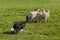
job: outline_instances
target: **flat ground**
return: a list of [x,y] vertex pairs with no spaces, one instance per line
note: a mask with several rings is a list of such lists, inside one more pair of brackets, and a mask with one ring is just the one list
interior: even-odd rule
[[[0,0],[0,40],[60,40],[60,0]],[[50,14],[51,16],[47,22],[43,22],[31,23],[27,23],[25,28],[24,29],[25,31],[20,34],[20,33],[12,35],[12,34],[5,33],[3,32],[9,31],[12,26],[13,26],[14,22],[19,21],[24,21],[27,14],[35,8],[48,8],[50,10]]]

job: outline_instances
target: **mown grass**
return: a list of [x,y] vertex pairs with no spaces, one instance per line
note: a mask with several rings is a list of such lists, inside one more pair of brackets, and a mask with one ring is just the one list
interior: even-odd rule
[[[0,6],[1,4],[0,9],[0,40],[60,40],[60,4],[59,0],[55,0],[51,1],[53,0],[47,0],[49,1],[45,0],[47,1],[41,0],[25,0],[27,1],[21,0],[11,0],[7,1],[9,0],[3,1],[5,0],[0,0]],[[9,31],[12,26],[13,26],[14,22],[19,21],[24,21],[27,14],[35,8],[37,7],[40,8],[48,8],[50,10],[50,14],[51,16],[47,22],[43,22],[39,23],[40,22],[34,23],[26,23],[25,30],[24,28],[25,31],[21,33],[15,34],[7,34],[6,32],[6,34],[3,32]],[[11,1],[12,1],[12,2],[11,3]],[[28,3],[28,4],[27,5],[27,3]],[[25,5],[22,5],[23,4]]]

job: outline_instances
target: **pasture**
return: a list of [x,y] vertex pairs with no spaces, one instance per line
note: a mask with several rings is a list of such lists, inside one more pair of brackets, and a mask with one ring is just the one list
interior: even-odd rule
[[[60,0],[0,0],[0,40],[60,40]],[[50,14],[51,16],[47,22],[43,22],[31,23],[26,23],[26,25],[24,29],[25,31],[21,33],[15,34],[11,34],[5,33],[3,32],[9,31],[12,26],[13,26],[14,22],[18,21],[22,21],[27,20],[25,18],[27,14],[35,8],[38,8],[36,7],[41,8],[48,8],[50,10]]]

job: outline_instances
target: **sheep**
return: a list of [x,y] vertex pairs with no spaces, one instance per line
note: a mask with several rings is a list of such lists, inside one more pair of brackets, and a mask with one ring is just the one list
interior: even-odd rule
[[50,16],[50,11],[47,9],[45,9],[45,21],[47,21]]
[[50,16],[50,11],[47,9],[45,9],[45,13],[46,13],[49,18]]
[[40,22],[40,21],[44,20],[45,16],[44,12],[45,14],[45,9],[42,8],[39,12],[38,10],[37,17],[36,15],[35,20]]
[[35,20],[40,22],[41,21],[47,21],[50,16],[49,10],[47,9],[42,8],[39,12],[38,14],[37,12],[37,17],[36,15]]
[[35,11],[30,12],[26,17],[26,21],[31,22],[36,20],[34,19],[36,16],[39,10],[37,7],[36,9],[33,10]]

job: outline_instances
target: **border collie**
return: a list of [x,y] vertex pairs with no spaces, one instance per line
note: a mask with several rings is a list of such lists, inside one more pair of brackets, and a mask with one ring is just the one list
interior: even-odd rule
[[19,31],[22,32],[24,27],[25,27],[25,22],[15,22],[13,26],[13,28],[11,28],[11,32],[14,33],[18,33]]

